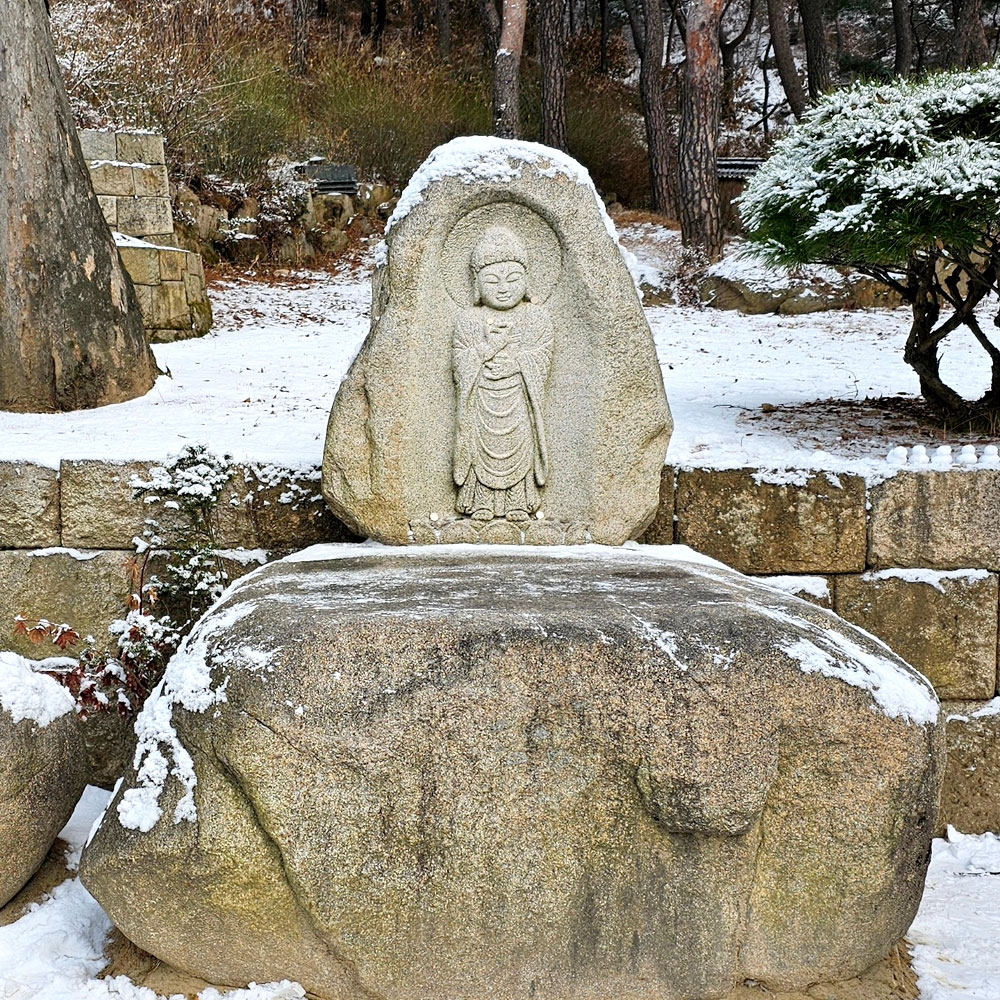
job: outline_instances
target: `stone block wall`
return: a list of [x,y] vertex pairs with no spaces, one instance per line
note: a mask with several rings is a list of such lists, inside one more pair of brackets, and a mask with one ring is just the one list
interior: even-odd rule
[[753,470],[667,469],[663,476],[660,511],[642,541],[685,544],[807,600],[824,605],[878,637],[929,678],[945,705],[950,757],[940,820],[967,832],[1000,831],[1000,693],[998,652],[1000,587],[1000,470],[901,471],[886,481],[867,484],[861,477],[792,471],[772,475]]
[[[158,518],[168,545],[177,526],[169,512],[132,497],[132,477],[147,478],[153,462],[64,461],[58,470],[22,463],[0,463],[0,646],[37,660],[57,653],[51,645],[34,645],[12,634],[16,615],[69,623],[81,633],[103,638],[111,621],[123,616],[133,585],[134,539],[141,538],[148,518]],[[281,554],[318,542],[352,540],[351,533],[332,517],[319,493],[319,470],[306,474],[247,465],[235,467],[217,509],[217,537],[227,570],[232,579]]]
[[[931,679],[948,712],[949,763],[940,819],[967,832],[1000,831],[1000,700],[997,696],[1000,589],[1000,528],[994,515],[1000,499],[1000,471],[901,472],[882,483],[867,483],[859,477],[795,472],[773,477],[751,470],[664,470],[660,510],[641,541],[656,544],[683,543],[805,599],[830,608],[883,640]],[[158,516],[169,539],[172,527],[163,511],[132,498],[131,477],[146,477],[152,462],[64,461],[58,470],[26,464],[0,463],[0,645],[37,658],[53,652],[12,637],[13,616],[60,618],[95,636],[105,635],[109,621],[121,615],[132,586],[129,564],[148,517]],[[246,465],[235,467],[217,512],[219,543],[233,578],[263,562],[316,542],[352,540],[348,530],[331,516],[318,492],[319,469],[303,474]]]
[[79,134],[84,156],[89,165],[93,186],[108,224],[115,233],[121,259],[134,284],[148,339],[155,344],[204,335],[211,328],[212,314],[206,291],[202,256],[177,247],[163,137],[145,133],[116,133],[82,129]]

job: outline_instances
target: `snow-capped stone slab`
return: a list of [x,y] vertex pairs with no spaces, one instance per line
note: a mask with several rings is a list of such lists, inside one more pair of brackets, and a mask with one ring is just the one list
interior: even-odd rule
[[65,660],[54,659],[35,664],[13,652],[0,651],[0,907],[21,889],[40,866],[57,835],[70,816],[86,783],[87,759],[72,696],[56,680],[34,670],[65,666]]
[[685,549],[647,547],[361,546],[323,546],[261,568],[235,584],[188,637],[138,721],[138,755],[83,857],[83,881],[124,933],[165,963],[208,980],[233,984],[290,978],[318,997],[458,997],[474,1000],[538,997],[723,996],[748,977],[776,990],[852,977],[882,958],[907,929],[921,896],[943,759],[937,700],[929,684],[878,641],[827,611],[767,587]]
[[332,409],[325,449],[323,491],[334,512],[357,533],[397,544],[441,541],[555,543],[591,540],[616,544],[639,534],[654,514],[663,464],[672,424],[651,334],[614,229],[585,169],[565,154],[538,144],[467,136],[437,148],[411,179],[390,219],[385,242],[376,255],[371,330],[339,390]]

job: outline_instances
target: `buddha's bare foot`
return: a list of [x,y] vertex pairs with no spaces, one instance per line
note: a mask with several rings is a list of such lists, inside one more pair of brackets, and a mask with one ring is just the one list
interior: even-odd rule
[[492,520],[494,516],[493,512],[487,509],[480,509],[475,511],[471,514],[471,518],[476,521],[485,522]]
[[506,518],[512,522],[523,522],[529,520],[530,516],[527,511],[518,509],[507,511]]

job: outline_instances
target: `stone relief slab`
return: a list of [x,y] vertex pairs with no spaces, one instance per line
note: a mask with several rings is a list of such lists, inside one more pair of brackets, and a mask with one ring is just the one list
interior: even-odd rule
[[565,154],[534,144],[476,137],[455,140],[435,151],[410,182],[388,227],[374,277],[371,331],[333,402],[324,458],[323,492],[334,512],[358,533],[396,544],[450,541],[554,544],[595,541],[617,544],[640,533],[655,513],[661,472],[672,424],[650,331],[613,230],[586,172]]

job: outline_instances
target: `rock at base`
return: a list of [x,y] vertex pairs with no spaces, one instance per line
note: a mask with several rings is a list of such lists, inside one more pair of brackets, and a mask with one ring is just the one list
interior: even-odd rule
[[70,694],[52,678],[32,671],[28,662],[16,654],[0,652],[0,907],[17,894],[42,864],[58,834],[70,816],[86,784],[87,763]]
[[666,548],[382,549],[330,545],[269,565],[236,584],[188,638],[139,720],[139,773],[129,773],[83,859],[82,879],[122,931],[138,946],[188,974],[228,984],[293,978],[318,997],[584,998],[719,998],[750,978],[778,992],[854,977],[884,957],[908,928],[922,893],[943,759],[938,703],[928,683],[874,639],[827,611],[774,591],[689,552]]

